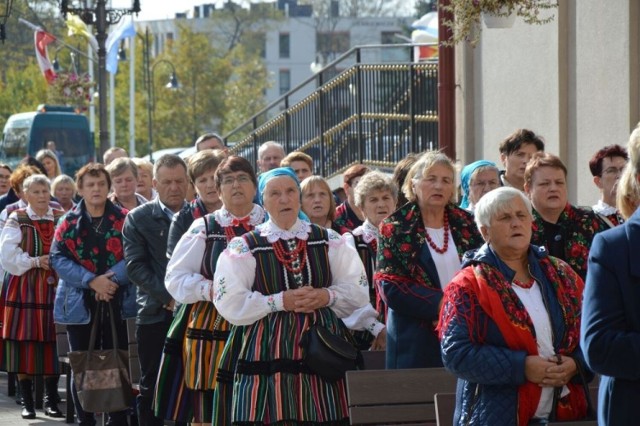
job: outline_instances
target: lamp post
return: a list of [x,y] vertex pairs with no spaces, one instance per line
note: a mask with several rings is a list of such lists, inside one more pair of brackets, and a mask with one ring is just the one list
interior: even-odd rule
[[0,3],[0,40],[4,45],[4,41],[6,38],[5,26],[11,12],[13,0],[2,0]]
[[149,31],[147,27],[145,30],[144,43],[144,50],[145,82],[147,93],[148,125],[148,144],[149,160],[153,163],[153,115],[155,107],[154,79],[153,74],[156,66],[160,64],[167,64],[171,69],[170,81],[164,87],[171,89],[177,89],[179,85],[176,74],[174,65],[169,61],[165,59],[161,59],[157,61],[152,65],[150,59],[150,50]]
[[95,7],[86,7],[87,1],[77,1],[85,6],[83,7],[72,7],[73,0],[61,0],[60,10],[65,19],[68,12],[77,15],[88,25],[95,25],[96,31],[96,37],[98,44],[98,74],[99,114],[100,128],[99,132],[100,148],[100,155],[110,147],[107,114],[107,88],[106,65],[106,48],[107,30],[108,26],[118,23],[123,16],[127,14],[131,14],[140,12],[140,0],[132,0],[132,7],[128,9],[107,9],[107,0],[97,0]]

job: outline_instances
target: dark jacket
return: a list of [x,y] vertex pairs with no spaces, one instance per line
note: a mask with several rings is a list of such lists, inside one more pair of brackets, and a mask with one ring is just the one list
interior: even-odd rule
[[125,258],[127,271],[130,281],[137,286],[137,300],[138,311],[136,319],[136,324],[152,324],[165,321],[170,313],[162,306],[170,304],[172,298],[164,286],[164,279],[168,260],[166,256],[167,241],[171,220],[162,210],[159,199],[157,199],[131,210],[127,216],[123,230]]
[[595,236],[589,255],[581,328],[581,343],[588,366],[602,376],[600,383],[598,401],[598,425],[635,425],[638,420],[635,416],[640,396],[640,369],[637,365],[640,361],[640,264],[637,255],[640,251],[640,210],[637,210],[629,220],[622,225],[606,231]]
[[167,258],[170,258],[177,244],[181,238],[186,232],[192,224],[196,218],[203,217],[207,212],[203,202],[198,197],[198,199],[184,206],[173,218],[169,231],[169,234],[167,244]]
[[[525,367],[526,351],[509,348],[495,322],[481,309],[476,309],[473,315],[474,322],[485,332],[484,343],[474,344],[470,336],[472,333],[463,317],[472,313],[471,304],[468,299],[458,301],[458,314],[442,332],[441,348],[444,366],[458,377],[454,424],[471,424],[499,426],[512,426],[517,424],[518,404],[518,387],[525,382]],[[539,263],[542,258],[547,257],[546,248],[531,245],[529,252],[530,272],[541,287],[543,298],[546,302],[552,328],[552,335],[556,337],[553,343],[557,352],[559,342],[565,333],[564,316],[553,286],[549,281]],[[516,273],[499,259],[486,243],[480,249],[468,252],[463,262],[463,269],[477,263],[485,263],[497,268],[507,281],[511,282]],[[571,355],[579,366],[584,366],[584,360],[578,345]],[[443,310],[453,308],[444,304]],[[580,380],[577,375],[574,380]]]

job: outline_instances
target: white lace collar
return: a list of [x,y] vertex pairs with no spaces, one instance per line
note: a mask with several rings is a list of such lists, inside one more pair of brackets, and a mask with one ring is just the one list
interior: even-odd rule
[[26,212],[28,216],[31,220],[49,220],[53,221],[54,219],[53,209],[50,206],[44,216],[40,216],[29,206],[27,206],[26,211]]
[[379,237],[379,229],[366,219],[363,224],[352,231],[354,235],[362,236],[363,241],[368,244],[375,239],[376,241]]
[[[233,219],[243,219],[241,218],[237,218],[232,214],[231,214],[224,206],[217,210],[213,213],[216,221],[223,227],[228,227],[232,225]],[[262,207],[256,204],[253,204],[253,208],[249,214],[249,224],[255,227],[263,223],[265,218],[265,213]]]
[[617,213],[617,209],[616,208],[605,203],[600,199],[601,200],[598,200],[597,204],[593,206],[593,211],[604,216],[609,216]]
[[257,229],[262,237],[265,237],[270,243],[274,243],[280,239],[285,240],[296,238],[303,240],[307,240],[311,229],[311,225],[308,222],[297,219],[294,225],[288,230],[284,230],[278,227],[270,218],[268,221],[257,227]]

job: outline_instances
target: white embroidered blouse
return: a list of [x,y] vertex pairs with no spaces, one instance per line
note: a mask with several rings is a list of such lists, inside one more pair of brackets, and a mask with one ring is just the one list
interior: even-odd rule
[[[256,272],[256,261],[243,238],[234,238],[219,258],[214,278],[214,301],[216,308],[224,318],[234,325],[249,325],[274,312],[284,311],[283,292],[267,295],[252,290]],[[332,276],[332,283],[327,289],[330,295],[329,307],[341,318],[345,318],[358,309],[369,303],[368,286],[364,268],[355,248],[352,236],[348,233],[343,236],[328,228],[329,237],[328,258]],[[287,240],[294,238],[308,240],[311,226],[308,222],[299,220],[288,230],[282,230],[270,220],[257,227],[258,232],[270,242],[274,244],[278,239]]]
[[[198,218],[192,224],[188,230],[181,238],[176,246],[168,263],[165,278],[165,286],[167,290],[176,301],[182,303],[194,303],[200,301],[211,301],[213,281],[205,278],[201,273],[201,265],[206,243],[206,232],[204,218]],[[223,227],[231,226],[236,217],[223,207],[213,213],[216,221]],[[264,222],[265,214],[263,208],[255,204],[249,216],[249,224],[255,227]]]

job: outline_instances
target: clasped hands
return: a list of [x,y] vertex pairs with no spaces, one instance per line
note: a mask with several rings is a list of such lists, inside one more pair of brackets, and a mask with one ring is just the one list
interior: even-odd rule
[[555,355],[549,358],[545,358],[538,356],[527,356],[525,362],[525,375],[528,380],[543,387],[558,387],[566,385],[577,372],[577,366],[573,358],[566,356]]
[[319,308],[327,306],[330,300],[329,293],[325,288],[316,288],[309,286],[305,286],[291,290],[286,290],[283,295],[284,310],[299,313],[311,313]]
[[114,297],[116,293],[118,288],[118,284],[110,279],[116,274],[111,271],[102,275],[98,275],[89,283],[89,287],[96,293],[95,297],[97,301],[103,301],[108,302]]

